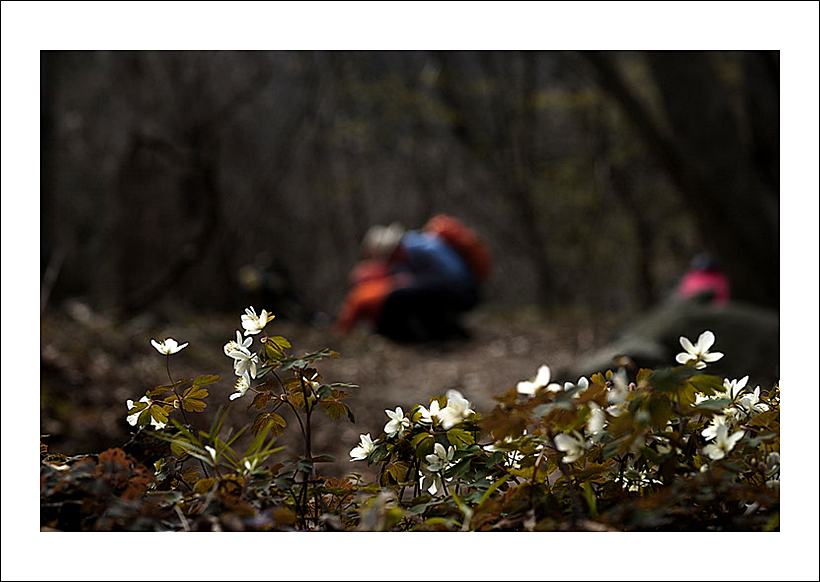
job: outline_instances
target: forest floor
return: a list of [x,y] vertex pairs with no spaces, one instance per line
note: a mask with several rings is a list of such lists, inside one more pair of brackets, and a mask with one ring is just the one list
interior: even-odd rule
[[[496,312],[480,309],[466,321],[473,337],[468,341],[415,345],[399,345],[361,329],[342,337],[328,327],[317,327],[276,319],[265,330],[291,339],[296,354],[326,347],[336,350],[342,357],[321,362],[318,367],[325,381],[358,384],[349,401],[357,422],[333,421],[321,415],[314,430],[314,454],[331,454],[337,460],[324,467],[324,474],[339,475],[354,471],[368,473],[362,463],[350,464],[347,452],[357,444],[359,433],[380,434],[387,419],[384,410],[401,406],[406,410],[452,388],[461,391],[479,412],[492,410],[493,396],[509,389],[522,379],[533,377],[539,365],[548,363],[559,380],[576,380],[560,375],[579,355],[604,343],[611,329],[598,322],[594,326],[570,315],[548,320],[531,310]],[[52,451],[68,454],[95,452],[127,442],[130,428],[125,421],[125,400],[137,400],[148,389],[166,381],[164,361],[148,343],[151,338],[173,337],[191,346],[172,359],[172,371],[176,377],[216,373],[223,378],[211,387],[210,408],[193,423],[204,428],[220,405],[228,405],[234,378],[231,361],[221,348],[239,326],[239,315],[190,316],[166,326],[150,315],[121,322],[113,321],[75,302],[63,310],[47,312],[41,320],[41,432]],[[253,419],[254,410],[247,410],[251,397],[230,403],[229,422],[238,428]],[[298,454],[293,426],[281,439],[291,454]]]

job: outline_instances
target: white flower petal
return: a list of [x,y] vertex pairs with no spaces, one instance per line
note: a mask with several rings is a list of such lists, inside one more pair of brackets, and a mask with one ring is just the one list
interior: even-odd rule
[[684,365],[691,361],[697,358],[689,353],[685,352],[677,353],[676,360],[677,362]]
[[715,339],[713,332],[707,330],[702,333],[699,337],[697,342],[698,352],[703,353],[707,351],[714,345]]

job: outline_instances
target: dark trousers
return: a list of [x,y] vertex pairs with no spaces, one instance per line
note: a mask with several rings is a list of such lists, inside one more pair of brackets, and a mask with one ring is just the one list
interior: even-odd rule
[[376,323],[376,332],[400,342],[416,342],[469,337],[460,320],[461,315],[475,306],[478,300],[478,294],[475,286],[426,282],[394,290],[386,298]]

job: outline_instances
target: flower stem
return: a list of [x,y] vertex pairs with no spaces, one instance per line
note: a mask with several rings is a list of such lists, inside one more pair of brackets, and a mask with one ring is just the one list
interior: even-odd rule
[[309,405],[307,388],[302,371],[299,371],[299,378],[303,396],[306,415],[304,429],[305,451],[305,456],[311,462],[311,467],[310,471],[306,471],[303,476],[303,488],[302,495],[304,500],[303,515],[307,515],[308,495],[308,481],[313,478],[314,470],[312,459],[311,424],[311,417],[313,408]]
[[184,408],[182,400],[179,395],[176,389],[175,382],[172,377],[170,371],[170,354],[166,354],[166,369],[169,380],[170,381],[172,390],[179,403],[180,410],[184,421],[186,425],[191,426],[189,422],[186,414]]

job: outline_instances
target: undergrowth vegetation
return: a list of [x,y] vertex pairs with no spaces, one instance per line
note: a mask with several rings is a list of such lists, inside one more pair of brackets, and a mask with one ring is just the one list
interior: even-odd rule
[[[321,466],[332,458],[312,447],[315,423],[356,421],[346,399],[356,385],[325,382],[318,369],[322,359],[339,356],[329,349],[298,355],[287,338],[264,333],[274,315],[249,308],[241,318],[242,329],[224,347],[224,355],[234,361],[235,388],[213,417],[208,430],[194,429],[189,417],[206,413],[214,398],[209,389],[220,377],[208,374],[190,378],[174,378],[172,362],[187,345],[172,339],[150,342],[161,356],[156,373],[167,380],[125,404],[124,419],[135,429],[129,443],[94,455],[66,456],[54,453],[41,443],[41,527],[65,530],[200,530],[529,531],[556,530],[618,531],[629,530],[779,530],[779,387],[751,387],[747,378],[729,379],[707,374],[708,364],[721,358],[712,333],[706,330],[694,343],[683,337],[676,367],[653,370],[608,370],[570,382],[553,382],[548,365],[496,397],[496,408],[481,414],[460,391],[452,390],[409,408],[386,410],[384,431],[379,435],[363,434],[350,450],[351,473],[344,477],[322,476]],[[300,451],[289,451],[276,444],[280,434],[293,423],[302,435]],[[226,426],[227,407],[247,403],[248,417],[244,427]],[[356,471],[362,462],[372,466],[377,477],[372,483]]]

